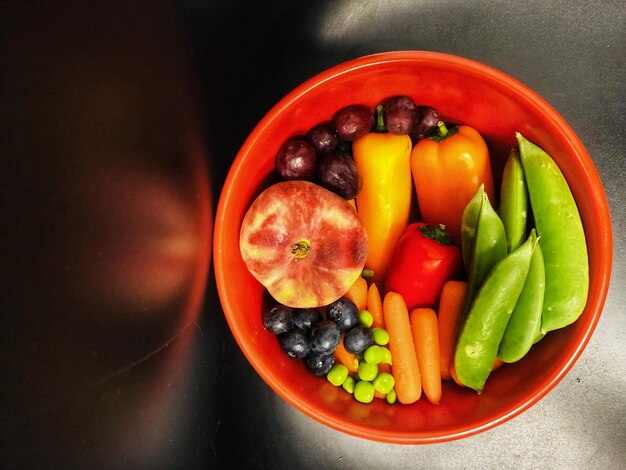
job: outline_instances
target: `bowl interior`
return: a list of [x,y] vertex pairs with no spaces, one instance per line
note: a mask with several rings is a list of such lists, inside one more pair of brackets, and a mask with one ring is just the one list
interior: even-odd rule
[[[394,443],[426,443],[455,439],[488,429],[514,416],[539,400],[562,378],[579,356],[588,341],[600,315],[608,286],[611,261],[611,226],[604,191],[592,161],[573,131],[549,105],[528,88],[503,73],[464,58],[428,52],[401,52],[374,55],[354,60],[328,70],[302,84],[277,104],[260,122],[243,145],[225,182],[216,217],[214,257],[218,290],[227,321],[241,349],[257,372],[283,398],[309,416],[329,426],[360,437]],[[471,125],[483,135],[489,147],[497,188],[505,159],[514,144],[516,131],[543,147],[558,163],[571,187],[585,225],[590,261],[590,289],[587,307],[579,320],[565,329],[550,333],[520,362],[502,367],[493,373],[481,395],[444,382],[441,405],[430,405],[424,398],[414,405],[388,405],[379,399],[368,405],[359,403],[342,390],[307,372],[301,361],[289,359],[282,353],[274,336],[264,330],[260,320],[262,304],[268,300],[264,290],[248,272],[239,253],[239,228],[245,213],[255,196],[271,181],[275,154],[288,137],[305,133],[312,126],[330,119],[335,111],[348,104],[361,103],[373,107],[383,99],[396,94],[408,94],[419,104],[434,106],[446,121]]]

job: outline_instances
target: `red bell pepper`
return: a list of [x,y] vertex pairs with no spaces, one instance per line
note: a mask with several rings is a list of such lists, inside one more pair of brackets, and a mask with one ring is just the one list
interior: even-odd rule
[[419,222],[408,225],[402,233],[395,247],[385,280],[385,292],[395,292],[401,294],[407,305],[409,311],[417,307],[425,307],[436,308],[445,282],[452,279],[461,279],[464,274],[462,256],[460,247],[456,245],[453,237],[447,233],[442,225],[435,226]]

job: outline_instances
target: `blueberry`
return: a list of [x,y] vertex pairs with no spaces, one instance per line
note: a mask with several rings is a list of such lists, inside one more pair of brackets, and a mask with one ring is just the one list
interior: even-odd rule
[[311,351],[316,354],[320,354],[324,355],[333,353],[341,340],[341,332],[336,323],[330,320],[322,320],[313,326],[310,333],[309,340]]
[[316,308],[307,308],[305,309],[295,309],[293,315],[293,319],[295,327],[299,328],[303,331],[308,332],[311,330],[312,326],[319,322],[323,320],[323,317]]
[[354,302],[346,297],[342,297],[327,306],[326,314],[327,318],[337,323],[341,331],[346,331],[354,327],[359,324],[358,308]]
[[344,337],[344,347],[350,352],[354,354],[360,354],[373,344],[373,333],[369,328],[362,326],[357,326],[347,331]]
[[307,356],[310,352],[310,348],[305,332],[295,328],[287,332],[280,334],[278,338],[281,348],[289,357],[301,359]]
[[317,376],[323,376],[327,374],[330,370],[334,364],[334,354],[317,354],[313,353],[306,357],[305,362],[306,366],[311,372]]
[[276,334],[282,334],[292,329],[294,325],[293,313],[293,309],[289,307],[280,304],[276,304],[263,312],[262,322],[265,328],[270,332]]

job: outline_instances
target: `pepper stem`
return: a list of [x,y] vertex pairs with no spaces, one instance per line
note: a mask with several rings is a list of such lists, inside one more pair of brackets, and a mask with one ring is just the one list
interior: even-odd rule
[[442,245],[449,246],[454,245],[454,241],[453,237],[446,232],[444,224],[439,224],[438,226],[428,225],[419,226],[419,230],[425,238],[427,238],[437,243]]
[[438,121],[437,125],[438,127],[438,132],[441,137],[444,138],[448,135],[449,131],[443,121]]
[[291,245],[291,252],[295,259],[301,259],[305,258],[308,254],[311,248],[309,242],[305,240],[301,240],[295,244]]
[[383,133],[381,132],[386,132],[386,128],[383,117],[383,105],[380,104],[376,106],[376,120],[375,131],[378,132]]
[[458,133],[458,127],[453,127],[449,130],[443,121],[438,121],[437,126],[437,131],[433,133],[428,138],[437,142],[442,142],[447,138]]

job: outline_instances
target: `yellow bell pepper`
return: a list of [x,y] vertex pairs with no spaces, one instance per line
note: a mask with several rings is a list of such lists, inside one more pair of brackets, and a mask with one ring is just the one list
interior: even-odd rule
[[[412,143],[409,135],[394,135],[389,133],[371,132],[355,140],[352,145],[352,152],[357,168],[363,179],[363,186],[356,198],[357,210],[368,237],[368,254],[365,267],[374,271],[372,281],[382,287],[386,270],[398,238],[408,223],[411,209],[412,185],[410,158]],[[379,127],[381,122],[380,110],[377,110],[379,115]]]

